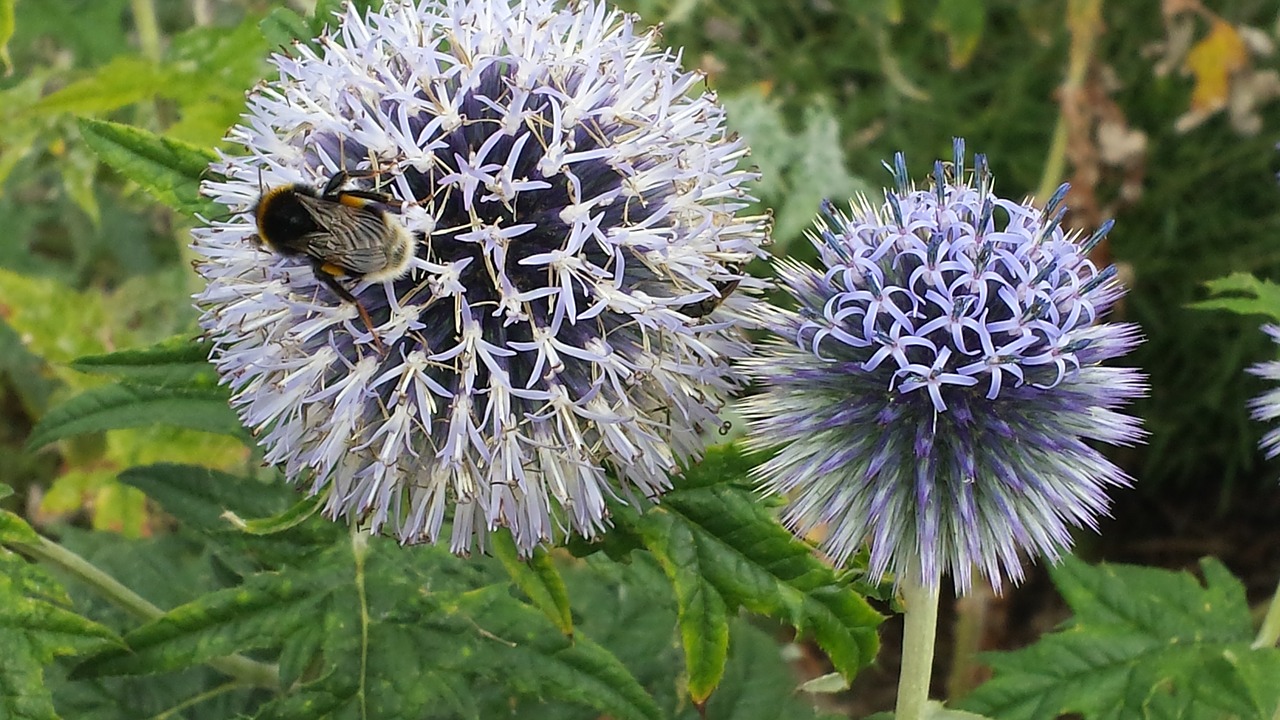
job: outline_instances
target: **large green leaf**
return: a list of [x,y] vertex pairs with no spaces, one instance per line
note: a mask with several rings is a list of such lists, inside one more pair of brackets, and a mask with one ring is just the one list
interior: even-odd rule
[[18,720],[57,720],[53,700],[45,681],[45,667],[57,656],[75,654],[92,643],[109,642],[119,644],[119,638],[108,629],[72,611],[68,600],[59,585],[36,566],[0,546],[0,649],[0,717]]
[[[469,618],[484,631],[482,636],[501,647],[510,659],[503,669],[520,688],[594,708],[620,720],[649,720],[662,717],[659,709],[628,669],[610,652],[580,633],[570,640],[557,632],[558,628],[536,609],[515,601],[500,587],[489,587],[461,596],[449,610]],[[493,668],[478,667],[482,672]]]
[[107,121],[81,118],[79,122],[82,136],[103,162],[140,186],[159,201],[176,210],[189,215],[201,214],[207,217],[220,212],[217,205],[199,195],[199,183],[209,165],[217,157],[212,151],[135,127]]
[[58,440],[78,435],[115,429],[145,427],[158,424],[241,437],[245,435],[238,419],[228,406],[228,395],[225,388],[216,385],[175,387],[126,384],[122,383],[92,388],[51,409],[33,429],[28,440],[28,448],[38,448]]
[[567,590],[563,579],[546,549],[538,548],[527,558],[520,558],[510,533],[504,530],[491,535],[491,546],[494,554],[501,562],[516,586],[529,597],[530,601],[545,612],[549,619],[556,624],[565,635],[573,635],[573,623]]
[[732,445],[713,448],[702,462],[690,469],[662,499],[660,504],[642,513],[625,506],[613,507],[616,529],[642,537],[644,546],[656,556],[675,586],[692,695],[696,703],[704,701],[719,682],[728,653],[727,620],[739,607],[776,618],[795,627],[801,635],[809,635],[826,651],[836,669],[850,679],[874,658],[878,647],[876,629],[882,619],[863,598],[779,524],[752,489],[741,484],[753,463]]
[[264,573],[250,578],[240,586],[210,593],[170,611],[123,636],[127,648],[101,653],[78,666],[74,674],[81,678],[155,673],[193,666],[249,648],[267,647],[278,643],[280,638],[312,620],[312,612],[327,591],[338,585],[340,578],[336,573],[322,570],[306,574]]
[[1280,704],[1280,648],[1251,649],[1252,623],[1243,587],[1217,560],[1202,561],[1204,586],[1188,573],[1133,566],[1103,564],[1093,567],[1070,557],[1053,571],[1053,579],[1076,615],[1065,630],[1042,637],[1034,646],[1014,652],[990,654],[987,658],[996,675],[963,701],[961,706],[1001,720],[1037,719],[1075,712],[1088,719],[1127,720],[1134,718],[1159,718],[1271,720]]
[[244,518],[264,517],[282,511],[294,498],[294,493],[280,483],[271,483],[236,476],[199,466],[174,464],[157,464],[127,469],[120,476],[121,481],[139,489],[190,528],[207,533],[223,533],[232,526],[224,516],[228,512]]

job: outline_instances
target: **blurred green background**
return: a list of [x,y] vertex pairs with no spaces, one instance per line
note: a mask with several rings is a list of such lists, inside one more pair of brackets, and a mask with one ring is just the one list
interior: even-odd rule
[[[762,175],[756,193],[776,217],[775,253],[809,256],[802,234],[820,199],[875,191],[888,177],[880,163],[903,149],[913,174],[924,175],[935,158],[949,156],[952,135],[966,137],[970,150],[988,153],[1002,195],[1020,197],[1072,181],[1070,225],[1090,231],[1109,216],[1118,221],[1107,251],[1132,288],[1121,316],[1141,324],[1149,341],[1131,358],[1151,375],[1153,394],[1139,406],[1151,443],[1119,458],[1138,481],[1137,497],[1175,499],[1202,512],[1273,486],[1280,467],[1262,462],[1255,446],[1262,429],[1247,419],[1246,400],[1262,389],[1242,368],[1274,355],[1255,318],[1191,309],[1206,281],[1238,270],[1272,277],[1280,264],[1280,206],[1275,145],[1280,138],[1280,60],[1274,50],[1280,25],[1280,2],[1256,0],[1152,3],[989,0],[628,0],[621,5],[662,27],[666,43],[683,48],[685,65],[702,69],[730,112],[730,126],[749,140]],[[0,481],[20,490],[13,499],[36,521],[67,518],[136,536],[154,529],[140,494],[114,483],[120,468],[168,459],[239,468],[252,461],[234,439],[164,428],[117,431],[36,449],[25,445],[31,429],[51,407],[100,381],[69,366],[75,358],[197,333],[189,296],[196,286],[187,250],[189,224],[104,168],[79,135],[77,117],[104,118],[133,124],[213,148],[240,113],[245,92],[268,73],[267,56],[297,32],[283,8],[309,13],[316,3],[244,0],[0,0],[0,40],[8,40],[0,96],[0,323]]]

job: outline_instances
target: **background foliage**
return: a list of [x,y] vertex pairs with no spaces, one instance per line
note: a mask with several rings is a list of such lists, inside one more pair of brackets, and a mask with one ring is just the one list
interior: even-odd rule
[[[0,718],[421,717],[421,707],[440,717],[799,718],[820,716],[825,698],[798,694],[784,653],[809,655],[849,679],[876,656],[878,613],[892,610],[888,594],[851,570],[834,574],[775,524],[742,483],[751,460],[724,448],[687,477],[661,506],[641,512],[618,507],[608,542],[522,563],[497,546],[494,558],[456,559],[430,548],[405,553],[378,539],[365,543],[318,519],[266,468],[229,411],[195,337],[187,227],[220,211],[195,193],[201,171],[242,108],[244,93],[267,74],[267,53],[313,36],[340,3],[272,3],[261,0],[0,0],[0,213],[7,231],[0,253],[0,454],[0,541],[42,565],[0,547]],[[1273,487],[1275,468],[1260,462],[1244,402],[1261,388],[1240,370],[1274,351],[1255,327],[1274,288],[1251,280],[1280,270],[1280,203],[1274,178],[1280,115],[1264,81],[1279,63],[1258,38],[1276,43],[1280,8],[1264,0],[1226,0],[1196,12],[1196,4],[983,1],[625,0],[708,77],[753,148],[761,205],[775,212],[776,254],[808,256],[802,234],[820,199],[869,191],[886,179],[879,162],[904,149],[914,168],[949,153],[952,135],[989,154],[1001,193],[1014,196],[1073,181],[1071,222],[1089,228],[1114,215],[1110,256],[1124,266],[1132,289],[1124,311],[1149,337],[1133,360],[1151,374],[1154,393],[1140,408],[1152,443],[1122,459],[1138,481],[1136,496],[1229,512],[1235,499]],[[1008,719],[1071,711],[1104,718],[1108,707],[1142,708],[1143,717],[1271,717],[1280,665],[1272,651],[1250,651],[1247,595],[1221,565],[1210,562],[1201,587],[1189,576],[1141,568],[1064,566],[1053,576],[1076,616],[1071,625],[1015,655],[990,660],[997,677],[965,701],[968,709]],[[124,609],[70,578],[56,546],[78,554],[137,594]],[[1089,690],[1119,674],[1133,681],[1102,701]],[[1194,309],[1208,280],[1244,272],[1212,287],[1222,298]],[[1208,680],[1196,690],[1178,684],[1199,669]]]

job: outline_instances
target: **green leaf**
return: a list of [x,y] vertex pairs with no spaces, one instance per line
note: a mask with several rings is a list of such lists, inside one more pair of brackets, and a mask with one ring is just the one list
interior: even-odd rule
[[462,595],[453,610],[469,617],[484,630],[483,637],[504,647],[508,659],[503,665],[517,684],[527,684],[540,693],[585,705],[620,720],[650,720],[663,716],[653,700],[626,667],[610,652],[582,634],[577,634],[571,642],[557,632],[541,612],[516,601],[498,587],[490,587]]
[[105,163],[170,207],[189,215],[202,214],[207,216],[217,214],[219,206],[199,195],[199,182],[216,155],[211,151],[138,128],[112,122],[82,118],[79,122],[81,133],[86,142]]
[[979,44],[984,28],[986,16],[986,5],[984,0],[939,0],[931,21],[932,29],[945,35],[949,51],[949,62],[951,69],[957,70],[967,66]]
[[31,108],[31,112],[49,115],[68,113],[84,115],[101,115],[160,94],[174,79],[173,75],[155,63],[140,57],[120,56],[95,70],[92,75],[77,80],[44,97]]
[[131,468],[120,474],[120,481],[140,490],[187,526],[206,532],[221,532],[231,527],[223,515],[228,512],[247,517],[262,517],[272,515],[289,506],[294,497],[293,493],[281,483],[269,483],[241,477],[194,465],[157,464]]
[[696,705],[703,705],[720,682],[727,662],[729,642],[728,612],[724,598],[709,578],[716,571],[704,565],[710,558],[700,551],[698,540],[689,526],[674,521],[645,523],[643,530],[646,542],[671,580],[678,604],[678,622],[686,659],[689,693]]
[[822,101],[811,103],[803,113],[803,125],[798,133],[789,129],[781,101],[767,96],[758,87],[723,98],[731,128],[742,135],[752,147],[751,159],[759,168],[761,179],[751,188],[775,213],[773,236],[780,249],[799,237],[814,223],[822,199],[830,199],[839,206],[855,195],[869,193],[871,188],[865,181],[849,172],[840,134],[840,124],[829,103]]
[[311,518],[320,510],[324,503],[323,496],[315,496],[302,499],[283,512],[270,517],[246,520],[236,517],[228,518],[240,529],[247,534],[261,536],[277,534],[297,527]]
[[1251,650],[1252,623],[1243,587],[1217,560],[1202,560],[1203,586],[1189,573],[1133,566],[1103,564],[1093,567],[1070,557],[1053,571],[1053,579],[1076,615],[1065,630],[1047,635],[1027,649],[987,656],[995,676],[960,703],[964,708],[1002,719],[1041,718],[1076,712],[1086,718],[1223,718],[1270,720],[1280,702],[1280,649]]
[[55,657],[75,654],[80,648],[104,641],[119,644],[119,638],[107,628],[79,615],[68,608],[70,603],[59,585],[39,568],[0,547],[0,649],[0,717],[27,720],[56,720],[57,716],[44,674],[44,667],[52,663]]
[[544,548],[537,548],[529,559],[520,558],[509,531],[504,530],[491,535],[493,553],[498,558],[517,587],[528,596],[535,606],[542,610],[553,623],[567,636],[573,636],[573,620],[567,591],[565,584],[550,555]]
[[307,22],[301,15],[291,9],[283,7],[277,7],[267,14],[259,24],[259,28],[268,45],[275,49],[286,51],[294,41],[301,41],[310,40],[311,32]]
[[206,594],[196,600],[173,609],[125,635],[126,649],[105,651],[76,666],[72,676],[80,678],[147,674],[189,667],[250,648],[269,647],[297,628],[313,621],[312,612],[321,597],[342,579],[336,574],[323,567],[318,572],[289,574],[265,573],[248,578],[242,585]]
[[809,106],[804,113],[804,129],[796,139],[800,151],[795,161],[788,171],[788,191],[777,207],[774,235],[782,244],[799,237],[811,226],[818,213],[821,201],[828,198],[839,207],[847,204],[848,199],[859,194],[869,194],[871,189],[866,182],[850,173],[847,168],[841,140],[839,122],[828,103],[822,102]]
[[713,447],[701,463],[688,470],[658,505],[641,514],[629,506],[611,507],[617,528],[640,535],[675,585],[692,691],[702,694],[715,687],[724,664],[721,640],[723,619],[741,607],[788,622],[802,635],[811,635],[828,655],[836,669],[850,679],[874,658],[878,645],[876,629],[882,619],[864,600],[779,524],[749,488],[740,485],[753,463],[733,446]]
[[80,357],[71,362],[71,367],[83,372],[102,374],[149,385],[170,386],[192,384],[216,384],[216,374],[207,359],[210,348],[208,344],[179,336],[147,348],[126,350],[112,353]]
[[143,427],[158,424],[240,437],[244,437],[244,432],[237,418],[228,405],[226,389],[218,386],[198,387],[174,387],[116,384],[93,388],[51,409],[34,427],[28,440],[28,448],[36,449],[58,440],[78,435],[117,429]]
[[1210,293],[1216,297],[1190,304],[1191,308],[1209,310],[1221,309],[1244,315],[1262,314],[1274,321],[1280,322],[1280,286],[1267,280],[1261,280],[1250,274],[1239,272],[1228,276],[1209,281],[1205,284]]
[[[21,517],[9,511],[0,510],[0,542],[20,544],[32,544],[39,541],[39,536],[33,528]],[[8,489],[1,486],[0,489]],[[4,493],[0,493],[1,498]]]

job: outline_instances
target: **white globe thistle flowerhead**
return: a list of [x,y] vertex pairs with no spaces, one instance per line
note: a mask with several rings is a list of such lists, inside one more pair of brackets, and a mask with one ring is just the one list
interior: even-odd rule
[[[415,4],[392,2],[366,16],[350,9],[317,45],[273,58],[280,77],[253,90],[243,120],[229,134],[246,152],[215,164],[224,180],[206,182],[205,193],[239,214],[193,233],[207,288],[196,297],[215,363],[244,423],[256,431],[267,460],[325,499],[324,511],[409,542],[434,542],[448,526],[454,552],[468,552],[497,527],[509,527],[521,552],[569,531],[590,538],[607,526],[605,498],[657,497],[680,461],[701,453],[700,428],[716,426],[724,399],[742,383],[728,361],[747,352],[744,311],[759,285],[739,269],[762,252],[768,218],[743,215],[750,172],[739,167],[747,148],[725,132],[721,107],[635,19],[587,1],[563,11],[547,0],[437,0]],[[263,189],[295,184],[319,188],[340,171],[353,176],[343,190],[386,195],[386,222],[398,224],[419,238],[407,268],[398,278],[338,278],[370,316],[370,325],[299,257],[274,254],[259,246],[253,210]]]
[[1141,341],[1136,325],[1100,321],[1122,292],[1113,267],[1098,269],[1086,256],[1110,229],[1110,223],[1088,238],[1065,233],[1060,226],[1065,185],[1042,209],[996,197],[983,155],[966,174],[964,144],[957,139],[951,164],[936,163],[930,188],[912,187],[900,153],[891,169],[897,184],[878,207],[859,197],[845,214],[828,204],[810,236],[823,266],[818,270],[793,261],[780,263],[780,283],[799,307],[767,310],[761,320],[775,336],[745,364],[766,391],[745,401],[749,445],[763,449],[789,442],[757,469],[763,488],[787,497],[783,520],[801,535],[825,529],[821,547],[840,564],[866,543],[874,577],[889,571],[935,587],[942,573],[951,573],[958,591],[967,590],[974,565],[995,585],[1022,578],[1020,553],[1054,558],[1071,543],[1072,526],[1096,527],[1096,518],[1108,510],[1107,488],[1131,482],[1089,442],[1129,445],[1143,439],[1138,420],[1116,410],[1145,392],[1145,378],[1134,369],[1103,367],[1101,362],[1124,354]]
[[[1252,419],[1274,425],[1275,421],[1280,418],[1280,387],[1275,387],[1252,399],[1249,403]],[[1260,446],[1268,460],[1280,455],[1280,427],[1273,427],[1262,436]],[[1249,368],[1248,372],[1269,381],[1276,382],[1280,381],[1280,359],[1256,364]],[[1266,324],[1260,329],[1276,343],[1280,343],[1280,325]]]

